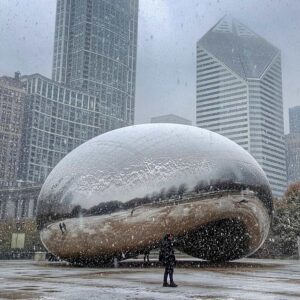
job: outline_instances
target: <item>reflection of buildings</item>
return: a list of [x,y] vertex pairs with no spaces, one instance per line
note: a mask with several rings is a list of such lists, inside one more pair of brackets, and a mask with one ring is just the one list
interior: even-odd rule
[[163,115],[151,118],[151,123],[172,123],[177,124],[192,125],[192,122],[189,120],[179,116],[173,114],[169,114],[167,115]]
[[[245,150],[221,135],[191,126],[172,124],[143,124],[118,129],[99,136],[78,147],[74,152],[63,159],[57,164],[44,183],[40,197],[37,215],[37,222],[43,244],[55,254],[64,259],[81,264],[97,264],[110,261],[114,257],[121,259],[133,257],[147,249],[156,248],[167,231],[176,236],[178,249],[190,255],[211,260],[227,260],[242,257],[255,251],[267,236],[272,208],[271,192],[266,176],[255,160]],[[59,225],[64,222],[68,231],[63,234]]]
[[23,113],[23,109],[25,94],[25,92],[19,79],[19,74],[17,71],[14,78],[4,76],[0,78],[0,186],[6,186],[10,185],[16,180],[19,160],[19,154],[21,142],[21,137]]
[[237,21],[224,17],[205,35],[197,42],[197,118],[196,122],[197,126],[217,132],[233,140],[251,153],[263,168],[270,182],[274,196],[282,196],[286,188],[285,148],[283,138],[283,113],[281,75],[281,56],[279,50],[262,38]]
[[286,135],[286,147],[287,163],[287,167],[288,183],[292,183],[300,181],[300,105],[289,109],[289,117],[290,133]]

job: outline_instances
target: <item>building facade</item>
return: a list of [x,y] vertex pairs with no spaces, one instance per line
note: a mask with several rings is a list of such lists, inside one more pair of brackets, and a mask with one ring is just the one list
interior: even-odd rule
[[22,138],[22,155],[20,171],[20,178],[27,182],[43,182],[52,169],[65,155],[84,142],[98,135],[111,130],[128,125],[123,119],[119,119],[114,116],[109,114],[105,100],[80,91],[66,87],[39,74],[35,74],[21,77],[27,92],[25,103],[24,124],[24,132]]
[[207,33],[197,42],[197,84],[196,125],[213,131],[230,138],[253,155],[265,172],[271,185],[274,197],[281,197],[286,189],[286,169],[284,135],[281,72],[281,55],[278,49],[239,22],[231,18],[224,17]]
[[52,75],[52,79],[76,89],[80,89],[92,95],[99,97],[106,102],[107,109],[117,118],[122,119],[128,124],[134,124],[135,90],[136,66],[138,15],[138,0],[57,0],[55,33]]
[[2,187],[0,190],[0,221],[10,220],[17,219],[15,220],[26,219],[31,219],[36,216],[36,212],[38,196],[41,189],[41,185],[34,185],[23,183],[18,183],[13,186],[7,187]]
[[9,186],[17,179],[18,167],[20,154],[22,127],[24,102],[25,96],[25,91],[19,78],[19,74],[17,71],[14,78],[6,76],[0,77],[0,186]]
[[300,106],[294,106],[296,107],[289,108],[289,125],[290,133],[299,133],[300,135]]
[[168,123],[179,124],[188,125],[192,125],[192,121],[189,120],[179,116],[173,114],[169,114],[167,115],[163,115],[155,117],[152,117],[150,122],[153,123]]
[[285,138],[286,142],[286,147],[287,167],[287,174],[288,182],[289,184],[297,182],[300,182],[300,133],[289,133],[291,134],[287,134]]
[[286,135],[286,145],[287,167],[287,175],[289,184],[297,182],[300,182],[300,106],[296,106],[289,109],[289,123],[290,133]]

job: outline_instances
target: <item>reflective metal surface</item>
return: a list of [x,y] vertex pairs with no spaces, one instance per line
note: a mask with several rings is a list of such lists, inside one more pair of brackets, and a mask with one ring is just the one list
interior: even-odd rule
[[[49,175],[40,193],[38,208],[38,220],[41,230],[41,239],[50,252],[72,262],[87,263],[95,263],[109,261],[112,257],[127,258],[146,249],[155,247],[167,231],[176,235],[176,247],[192,255],[212,260],[225,260],[238,258],[250,254],[259,248],[268,234],[272,209],[272,200],[269,184],[263,171],[254,159],[241,147],[224,137],[206,130],[190,126],[170,124],[145,124],[118,129],[99,136],[81,145],[64,158]],[[65,223],[65,229],[58,226]]]

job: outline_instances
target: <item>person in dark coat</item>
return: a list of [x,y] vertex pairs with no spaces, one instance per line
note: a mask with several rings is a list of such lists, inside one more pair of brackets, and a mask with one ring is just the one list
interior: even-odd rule
[[149,261],[149,257],[150,253],[149,249],[146,249],[144,252],[144,262],[146,262],[146,259],[148,263]]
[[64,234],[63,227],[64,226],[60,223],[59,222],[59,227],[61,231],[62,234]]
[[[176,261],[173,246],[173,235],[169,233],[170,234],[166,234],[162,242],[161,247],[159,254],[159,261],[161,261],[165,267],[164,277],[163,282],[163,287],[177,287],[173,279],[174,265],[175,267]],[[168,275],[170,280],[170,284],[168,284]]]
[[63,221],[62,226],[65,232],[67,231],[67,229],[65,223]]

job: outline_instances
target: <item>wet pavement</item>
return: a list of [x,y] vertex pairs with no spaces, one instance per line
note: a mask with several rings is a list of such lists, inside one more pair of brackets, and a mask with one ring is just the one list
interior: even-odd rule
[[163,269],[149,266],[144,268],[137,261],[134,268],[128,268],[129,264],[124,264],[119,268],[78,268],[59,263],[50,263],[18,260],[12,261],[0,261],[0,299],[118,299],[229,299],[273,299],[277,300],[288,299],[300,299],[300,261],[264,260],[255,260],[246,259],[222,265],[217,265],[201,262],[191,264],[187,263],[175,269],[175,278],[179,288],[162,288],[162,281]]

